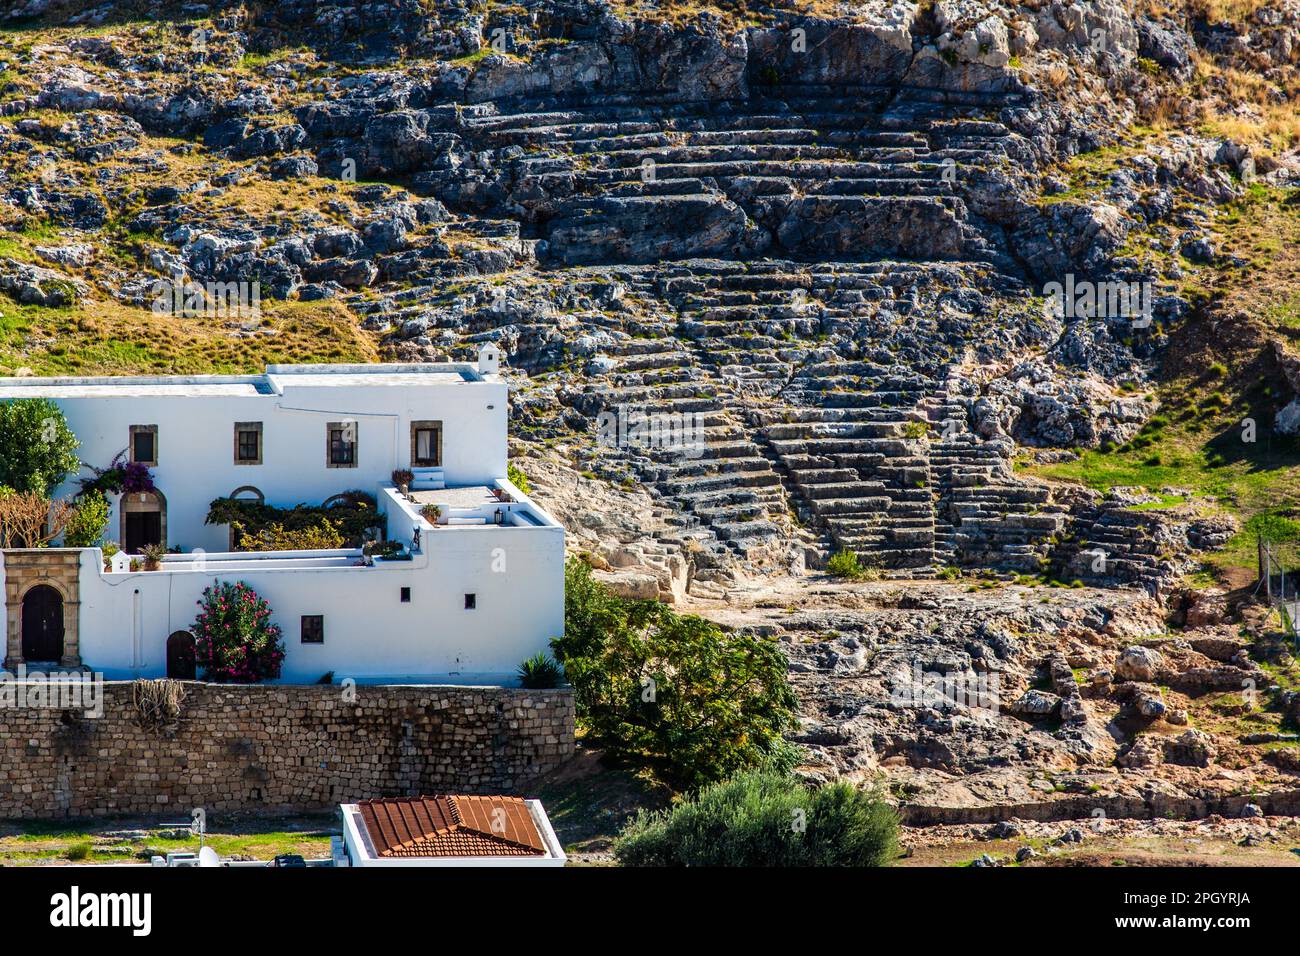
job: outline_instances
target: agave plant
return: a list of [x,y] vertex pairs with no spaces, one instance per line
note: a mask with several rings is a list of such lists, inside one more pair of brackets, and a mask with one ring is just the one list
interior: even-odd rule
[[525,660],[520,666],[518,671],[521,687],[528,689],[551,689],[559,686],[563,679],[563,671],[560,664],[542,651]]

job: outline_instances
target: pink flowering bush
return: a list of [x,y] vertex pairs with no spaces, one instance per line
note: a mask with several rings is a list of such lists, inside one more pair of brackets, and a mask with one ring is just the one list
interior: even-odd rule
[[196,643],[196,661],[208,681],[231,683],[251,683],[279,677],[285,654],[279,626],[271,622],[271,611],[266,601],[244,583],[220,582],[205,589],[198,605],[201,609],[192,628]]

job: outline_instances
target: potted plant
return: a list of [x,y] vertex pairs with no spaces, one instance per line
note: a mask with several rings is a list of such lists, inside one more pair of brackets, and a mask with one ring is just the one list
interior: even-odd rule
[[421,507],[420,511],[420,515],[433,526],[437,527],[443,511],[439,505],[430,503]]
[[410,485],[413,480],[414,476],[412,471],[408,469],[394,469],[391,474],[391,478],[393,483],[403,495],[408,494]]
[[160,544],[146,545],[142,550],[143,562],[143,567],[145,571],[155,571],[160,569],[163,558],[167,552],[164,546]]

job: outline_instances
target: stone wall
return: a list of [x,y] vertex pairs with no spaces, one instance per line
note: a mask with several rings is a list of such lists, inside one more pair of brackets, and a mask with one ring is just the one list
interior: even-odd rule
[[0,818],[47,818],[149,813],[188,819],[191,808],[203,807],[207,812],[320,809],[363,798],[435,792],[505,792],[526,795],[529,782],[560,764],[574,751],[573,694],[564,690],[532,691],[506,688],[373,686],[235,686],[185,682],[180,717],[171,725],[154,728],[140,724],[130,682],[105,683],[102,717],[86,717],[82,712],[19,707],[0,710]]

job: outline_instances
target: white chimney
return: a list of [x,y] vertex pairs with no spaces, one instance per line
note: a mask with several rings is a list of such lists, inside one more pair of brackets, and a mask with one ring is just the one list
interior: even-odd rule
[[495,375],[499,373],[501,352],[495,344],[488,343],[481,348],[478,358],[478,369],[481,375]]

